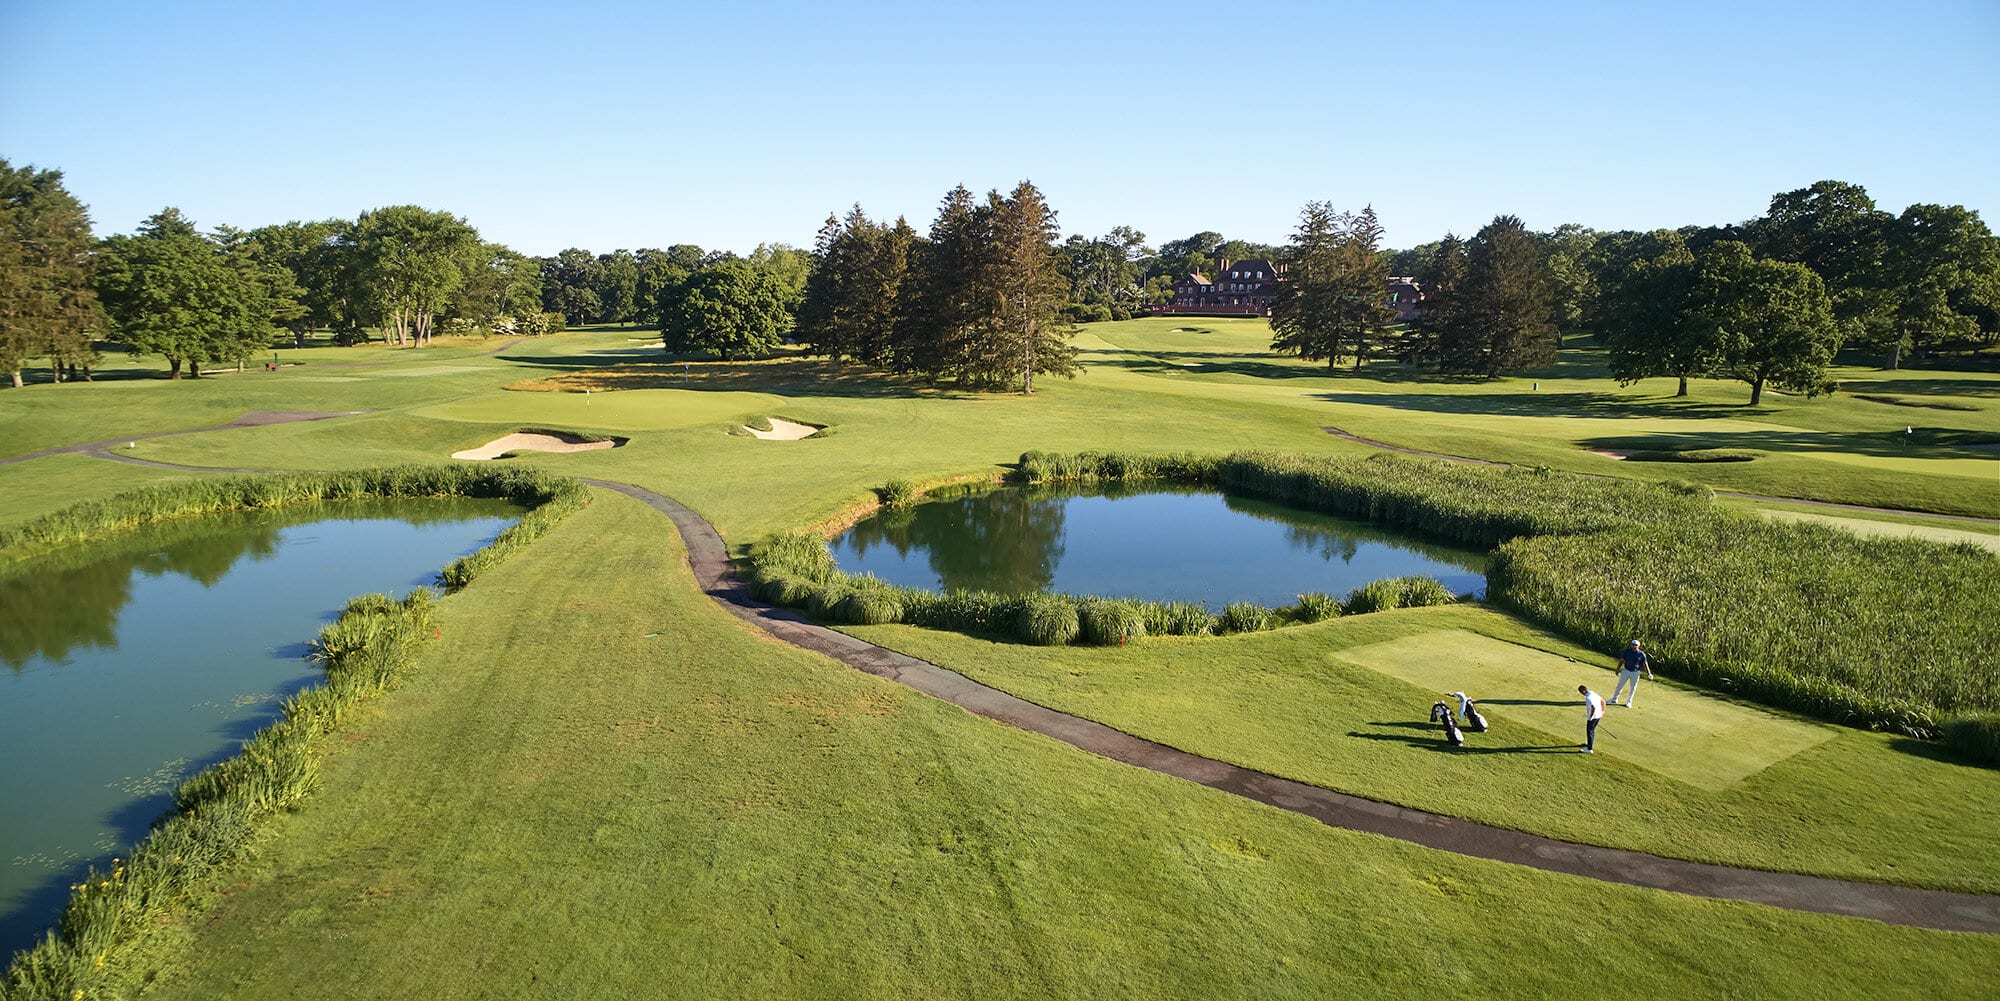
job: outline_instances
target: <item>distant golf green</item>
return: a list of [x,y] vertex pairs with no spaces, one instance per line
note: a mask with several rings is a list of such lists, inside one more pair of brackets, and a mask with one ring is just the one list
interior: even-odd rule
[[[1587,684],[1609,700],[1616,677],[1601,668],[1550,653],[1462,630],[1444,630],[1343,649],[1336,656],[1440,693],[1465,691],[1495,727],[1486,734],[1467,734],[1468,745],[1476,747],[1579,745],[1584,727],[1580,684]],[[1595,750],[1704,789],[1721,791],[1788,757],[1834,738],[1837,728],[1793,720],[1687,689],[1642,678],[1633,708],[1611,707],[1599,730]]]

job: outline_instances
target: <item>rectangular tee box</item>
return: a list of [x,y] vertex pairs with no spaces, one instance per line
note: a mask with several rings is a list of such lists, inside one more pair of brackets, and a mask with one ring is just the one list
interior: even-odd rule
[[[1609,700],[1617,683],[1614,671],[1464,630],[1445,630],[1336,651],[1337,658],[1396,677],[1440,696],[1464,690],[1493,725],[1490,733],[1465,735],[1469,746],[1545,746],[1567,742],[1581,746],[1585,727],[1583,703],[1576,686],[1587,685]],[[1688,689],[1642,678],[1634,709],[1610,704],[1596,740],[1595,750],[1702,789],[1722,791],[1787,758],[1832,739],[1838,732],[1834,727],[1795,720]]]

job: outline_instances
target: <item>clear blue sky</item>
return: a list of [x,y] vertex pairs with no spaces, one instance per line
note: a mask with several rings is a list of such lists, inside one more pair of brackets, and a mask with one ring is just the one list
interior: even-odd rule
[[251,3],[0,0],[0,157],[62,170],[102,232],[128,231],[148,214],[175,204],[205,227],[353,215],[379,205],[414,203],[463,215],[488,237],[532,254],[692,243],[744,252],[762,240],[807,245],[823,216],[858,200],[870,214],[928,226],[942,193],[959,182],[979,192],[1032,178],[1058,211],[1066,235],[1131,224],[1156,243],[1202,231],[1280,243],[1308,199],[1378,210],[1394,247],[1472,231],[1501,212],[1542,230],[1573,221],[1604,230],[1728,222],[1761,214],[1772,194],[1828,178],[1860,183],[1891,212],[1917,201],[1968,205],[2000,229],[2000,2],[1469,3],[1003,4],[734,3]]

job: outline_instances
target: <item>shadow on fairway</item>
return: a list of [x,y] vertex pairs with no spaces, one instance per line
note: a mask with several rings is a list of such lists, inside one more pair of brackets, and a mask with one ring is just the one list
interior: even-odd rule
[[1572,705],[1581,707],[1582,703],[1580,699],[1558,700],[1527,699],[1481,698],[1476,701],[1478,706],[1497,705],[1514,705],[1557,706]]
[[864,398],[948,398],[971,395],[927,386],[913,378],[879,372],[857,365],[818,359],[785,358],[749,361],[724,361],[704,358],[670,359],[658,353],[640,363],[628,357],[583,353],[563,356],[503,357],[499,359],[528,371],[523,372],[527,386],[508,387],[559,391],[665,389],[717,392],[753,392],[789,396]]
[[1510,389],[1502,392],[1448,395],[1409,393],[1319,393],[1314,397],[1328,402],[1368,405],[1413,411],[1498,416],[1550,417],[1554,416],[1614,419],[1676,418],[1695,419],[1722,417],[1753,418],[1773,414],[1771,409],[1744,405],[1704,403],[1669,398],[1646,399],[1606,392],[1538,392],[1522,389]]
[[2000,433],[1952,428],[1913,428],[1871,432],[1790,432],[1770,430],[1700,432],[1688,434],[1667,433],[1636,436],[1609,436],[1582,440],[1584,447],[1673,451],[1701,449],[1750,449],[1774,452],[1832,452],[1881,457],[1942,458],[1991,458],[2000,442]]
[[[1448,753],[1500,754],[1546,753],[1574,753],[1580,744],[1549,745],[1482,746],[1473,742],[1487,734],[1467,734],[1465,746],[1454,748],[1441,736],[1418,736],[1399,734],[1350,731],[1347,736],[1371,740],[1401,742],[1417,747]],[[1437,732],[1435,724],[1389,723],[1371,725],[1404,727]]]

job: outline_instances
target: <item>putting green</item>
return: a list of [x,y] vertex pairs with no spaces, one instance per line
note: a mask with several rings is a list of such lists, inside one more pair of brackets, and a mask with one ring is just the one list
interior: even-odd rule
[[[1615,673],[1550,653],[1461,630],[1444,630],[1341,650],[1335,656],[1441,694],[1463,690],[1477,702],[1493,728],[1486,734],[1467,734],[1468,747],[1580,745],[1584,729],[1582,702],[1575,686],[1585,683],[1609,699],[1615,684]],[[1611,706],[1598,732],[1597,751],[1699,788],[1720,791],[1786,758],[1834,738],[1835,728],[1794,721],[1716,698],[1642,679],[1633,707]]]
[[544,424],[630,430],[659,430],[707,425],[736,425],[754,417],[795,410],[783,397],[760,393],[666,389],[646,389],[584,394],[571,392],[505,392],[421,408],[413,412],[421,417],[480,423]]

